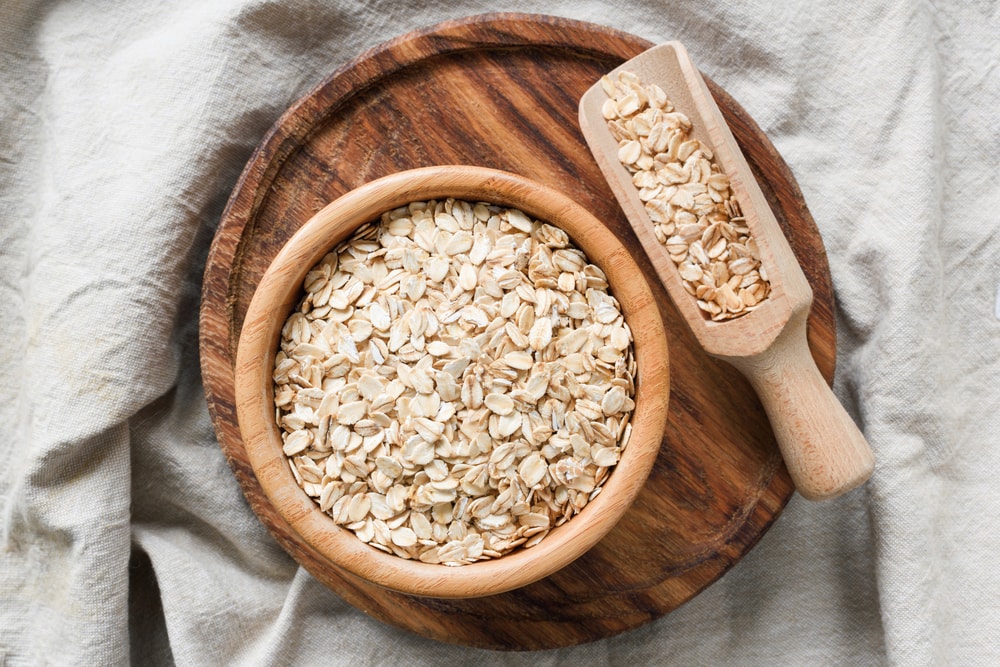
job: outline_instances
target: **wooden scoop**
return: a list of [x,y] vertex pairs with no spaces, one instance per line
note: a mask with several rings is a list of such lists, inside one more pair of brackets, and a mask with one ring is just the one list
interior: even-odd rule
[[582,131],[598,163],[671,298],[705,351],[735,366],[752,383],[768,415],[784,460],[799,493],[810,500],[833,498],[865,482],[873,471],[874,457],[864,437],[834,395],[816,366],[807,345],[806,326],[813,293],[759,186],[699,72],[679,42],[670,42],[653,48],[619,66],[611,75],[614,80],[620,70],[635,73],[643,85],[659,84],[675,108],[686,115],[693,125],[690,135],[712,149],[715,162],[729,178],[731,192],[740,205],[771,287],[770,295],[750,311],[730,320],[713,321],[685,288],[678,268],[654,233],[654,227],[630,175],[618,158],[619,145],[610,132],[601,109],[608,97],[599,81],[583,95],[579,106]]

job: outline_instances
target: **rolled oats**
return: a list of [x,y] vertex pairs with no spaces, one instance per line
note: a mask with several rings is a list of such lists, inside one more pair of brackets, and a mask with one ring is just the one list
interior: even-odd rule
[[602,86],[608,97],[601,108],[610,132],[619,143],[618,159],[629,172],[653,226],[654,234],[677,266],[685,289],[696,298],[698,307],[714,321],[731,319],[751,311],[770,295],[770,285],[757,248],[726,176],[715,162],[711,149],[690,136],[692,127],[688,116],[675,110],[662,89],[654,84],[644,85],[634,73],[623,71],[614,79],[608,76],[602,77]]
[[630,435],[635,369],[631,332],[603,275],[561,230],[509,207],[449,200],[412,203],[384,214],[379,221],[365,226],[311,269],[304,280],[305,296],[284,325],[273,374],[277,420],[294,478],[328,515],[376,549],[423,562],[457,565],[500,556],[517,547],[531,547],[585,506],[617,463]]

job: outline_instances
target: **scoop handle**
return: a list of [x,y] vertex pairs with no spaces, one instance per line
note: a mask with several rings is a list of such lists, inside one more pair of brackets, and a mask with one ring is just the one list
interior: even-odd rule
[[794,325],[792,321],[767,350],[753,356],[727,359],[752,383],[767,413],[787,468],[799,493],[810,501],[834,498],[864,483],[870,476],[874,467],[874,456],[865,438],[833,393],[814,362],[808,347],[805,323]]

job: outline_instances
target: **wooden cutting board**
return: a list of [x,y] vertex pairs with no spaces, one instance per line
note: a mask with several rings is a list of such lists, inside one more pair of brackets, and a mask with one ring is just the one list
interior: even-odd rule
[[[717,579],[754,546],[790,498],[793,490],[762,408],[745,380],[733,369],[704,355],[670,302],[583,141],[576,118],[578,98],[602,74],[652,45],[640,38],[596,25],[541,16],[494,14],[445,23],[397,39],[368,52],[334,73],[284,114],[253,155],[226,208],[206,265],[201,316],[201,362],[208,404],[220,444],[252,508],[282,546],[311,573],[356,608],[383,621],[436,640],[485,648],[529,650],[573,645],[634,629],[676,608]],[[513,592],[481,599],[449,600],[411,597],[381,589],[331,567],[294,535],[266,500],[250,468],[238,430],[233,403],[233,360],[246,307],[263,272],[284,241],[326,203],[368,180],[407,168],[456,162],[509,170],[561,189],[589,209],[623,240],[650,280],[667,331],[672,381],[668,422],[660,454],[646,486],[620,524],[591,551],[553,576]],[[832,378],[835,355],[833,299],[823,244],[788,167],[750,117],[723,90],[708,82],[816,293],[809,328],[810,348],[828,382]]]

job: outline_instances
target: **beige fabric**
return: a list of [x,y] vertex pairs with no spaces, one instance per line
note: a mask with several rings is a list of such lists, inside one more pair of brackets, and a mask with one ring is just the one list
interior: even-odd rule
[[[998,4],[986,0],[888,3],[751,1],[742,3],[557,0],[545,12],[616,26],[655,41],[683,39],[702,67],[753,114],[792,167],[825,239],[838,300],[839,365],[836,391],[861,423],[878,456],[878,468],[870,486],[831,503],[811,504],[797,497],[755,550],[725,577],[681,609],[636,631],[581,647],[532,655],[492,653],[441,645],[382,625],[353,609],[294,565],[250,512],[218,447],[205,406],[197,359],[197,312],[204,259],[223,206],[254,146],[288,104],[368,46],[437,21],[499,8],[479,0],[424,4],[306,0],[169,0],[161,3],[8,0],[0,6],[0,610],[0,664],[411,664],[1000,665],[1000,571],[996,566],[1000,454],[1000,324],[998,320],[1000,101]],[[535,3],[511,0],[502,9],[537,11]]]

